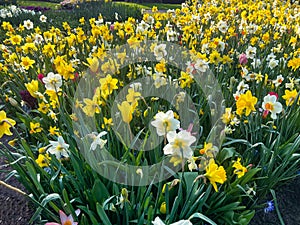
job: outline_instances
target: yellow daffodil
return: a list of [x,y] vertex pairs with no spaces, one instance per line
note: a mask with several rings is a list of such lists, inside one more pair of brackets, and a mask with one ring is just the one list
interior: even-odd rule
[[87,116],[92,117],[96,114],[99,114],[101,110],[100,106],[99,106],[101,103],[101,101],[99,101],[95,98],[92,99],[84,98],[85,107],[84,105],[83,110],[84,112]]
[[33,134],[41,132],[43,129],[40,124],[41,123],[36,122],[38,123],[30,122],[30,134]]
[[238,160],[234,162],[233,166],[231,167],[235,168],[234,173],[234,174],[238,175],[238,178],[240,178],[247,172],[247,168],[241,165],[243,164],[240,163],[241,159],[242,158],[238,158]]
[[33,64],[35,63],[35,60],[30,59],[27,55],[26,57],[21,57],[21,61],[20,65],[26,70],[29,70],[29,68],[33,68]]
[[210,182],[213,186],[216,192],[218,192],[217,183],[223,184],[227,179],[226,172],[223,166],[219,166],[215,163],[214,159],[210,159],[210,161],[207,167],[206,168],[206,172],[204,176],[209,179]]
[[127,93],[126,98],[127,102],[131,103],[135,103],[139,98],[141,95],[141,93],[139,92],[134,91],[134,90],[133,88],[129,88],[128,91],[128,95]]
[[38,111],[43,112],[41,113],[47,114],[47,113],[49,110],[50,105],[46,103],[42,102],[40,103],[39,104]]
[[227,108],[226,107],[225,112],[222,116],[222,122],[225,124],[229,124],[234,117],[233,112],[232,114],[232,110],[231,108]]
[[114,89],[115,90],[118,89],[117,82],[118,84],[118,79],[114,78],[113,79],[111,75],[107,75],[105,78],[102,78],[99,80],[100,84],[100,90],[108,95],[112,93]]
[[19,35],[14,35],[10,37],[11,44],[16,45],[20,45],[22,40],[22,37]]
[[162,214],[166,214],[166,202],[163,202],[160,207],[160,211]]
[[49,161],[50,163],[51,157],[47,154],[39,154],[37,159],[35,160],[38,165],[42,168],[44,167],[48,167],[49,165]]
[[[248,90],[245,94],[241,94],[238,99],[236,103],[236,107],[237,107],[236,113],[241,116],[244,112],[247,117],[252,111],[256,111],[255,109],[255,105],[257,102],[257,98],[253,96],[250,90]],[[246,110],[245,112],[243,111]]]
[[28,91],[32,97],[37,98],[37,94],[36,94],[38,91],[38,80],[33,80],[29,83],[25,84],[25,86]]
[[299,93],[295,90],[297,89],[295,89],[291,91],[289,90],[285,90],[285,95],[282,96],[283,99],[286,100],[286,104],[287,106],[291,106],[294,102],[295,101],[298,94]]
[[12,131],[11,133],[10,128],[14,126],[17,123],[14,120],[6,117],[6,113],[4,111],[0,111],[0,138],[2,138],[4,134],[11,136],[12,135]]
[[292,70],[295,71],[300,67],[300,58],[299,57],[297,58],[293,58],[288,61],[288,67],[292,67]]
[[118,109],[120,110],[122,118],[124,122],[129,124],[133,117],[132,118],[133,111],[134,113],[135,106],[126,101],[124,101],[120,104],[122,105],[118,104]]
[[48,132],[49,130],[49,134],[52,135],[56,136],[60,136],[60,134],[59,130],[55,125],[54,127],[50,126]]

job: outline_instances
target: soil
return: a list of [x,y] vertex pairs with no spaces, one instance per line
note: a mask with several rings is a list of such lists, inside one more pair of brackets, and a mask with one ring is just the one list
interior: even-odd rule
[[[0,185],[0,225],[28,225],[30,219],[34,212],[34,210],[30,203],[28,199],[20,194],[5,187]],[[279,209],[285,225],[300,225],[300,175],[299,177],[278,189],[276,192],[277,200]],[[276,210],[266,213],[265,214],[264,209],[260,209],[256,211],[255,216],[249,225],[281,225],[280,221],[277,214]],[[5,180],[7,173],[10,169],[6,164],[7,164],[4,157],[0,157],[0,180]],[[10,178],[7,183],[24,191],[24,187],[20,184],[16,178]],[[8,138],[0,139],[3,142],[7,142]],[[271,200],[272,198],[268,199]]]
[[[34,212],[34,210],[31,205],[28,199],[24,196],[20,194],[1,185],[0,186],[0,225],[28,225],[30,219]],[[7,162],[4,157],[0,156],[0,180],[6,182],[6,183],[23,191],[26,192],[25,188],[21,185],[15,177],[11,177],[8,181],[5,180],[8,172],[12,170],[8,165],[7,167]],[[0,141],[6,144],[10,138],[4,136]]]
[[[276,194],[278,205],[279,210],[282,217],[285,225],[300,225],[300,175],[297,178],[284,185],[277,190]],[[256,211],[255,217],[251,221],[250,225],[281,225],[279,218],[277,214],[276,210],[266,213],[265,214],[264,209]],[[271,196],[268,200],[272,200]]]

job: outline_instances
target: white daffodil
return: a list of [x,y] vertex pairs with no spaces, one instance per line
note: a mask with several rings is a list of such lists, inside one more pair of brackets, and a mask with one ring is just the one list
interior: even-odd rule
[[41,15],[39,19],[40,19],[41,22],[45,23],[47,21],[47,17],[45,15]]
[[[192,225],[192,223],[188,220],[180,220],[180,221],[170,224],[171,225]],[[165,223],[158,217],[157,216],[153,222],[152,220],[152,224],[155,225],[165,225]]]
[[225,33],[226,33],[227,29],[228,31],[228,26],[226,22],[224,21],[219,21],[219,24],[218,22],[217,26],[220,32]]
[[159,61],[163,59],[167,54],[166,48],[166,44],[161,44],[154,47],[154,54],[156,58],[157,61]]
[[279,102],[277,102],[277,97],[274,95],[272,95],[268,94],[268,95],[264,97],[264,102],[263,100],[262,106],[265,111],[271,112],[271,118],[276,120],[277,116],[276,114],[280,113],[282,110],[282,104]]
[[57,159],[68,158],[69,156],[68,151],[69,145],[65,143],[65,142],[62,136],[59,136],[57,141],[50,141],[49,140],[50,144],[48,147],[47,152],[55,155]]
[[182,158],[189,159],[193,156],[193,151],[190,146],[190,145],[196,141],[196,137],[192,136],[191,133],[185,130],[183,130],[178,133],[175,132],[177,131],[171,131],[167,133],[167,139],[169,143],[163,148],[164,154],[167,155],[178,156]]
[[24,27],[28,30],[33,29],[33,22],[29,20],[25,20],[23,26],[24,24]]
[[54,74],[53,72],[49,72],[47,75],[47,77],[45,77],[41,80],[44,82],[45,86],[46,89],[49,90],[58,91],[59,89],[62,85],[62,78],[60,74]]
[[167,34],[167,40],[168,42],[177,41],[177,33],[171,29],[169,31],[168,29],[166,36]]
[[280,86],[284,79],[285,78],[281,75],[278,75],[276,79],[277,80],[273,80],[273,83],[275,86],[276,87]]
[[156,129],[158,136],[162,136],[166,135],[169,131],[174,131],[180,127],[180,122],[176,119],[174,118],[174,114],[172,110],[170,110],[166,112],[167,113],[161,112],[157,113],[154,118],[155,118],[155,120],[151,122],[151,125],[155,127],[156,127]]
[[280,60],[272,59],[271,59],[269,63],[268,67],[272,69],[276,67],[278,65],[279,61]]
[[157,88],[159,88],[167,84],[167,82],[166,75],[161,72],[156,72],[153,76],[154,82],[154,86]]
[[254,59],[254,58],[256,54],[256,49],[257,51],[256,47],[249,46],[246,51],[246,54],[247,58]]
[[258,59],[253,59],[253,62],[251,64],[255,70],[257,68],[261,65],[261,60],[257,58]]
[[205,72],[206,72],[208,68],[209,70],[209,65],[208,65],[209,63],[204,60],[200,59],[198,59],[195,64],[195,69],[199,71],[204,73]]
[[101,131],[103,132],[98,133],[100,134],[94,133],[90,136],[93,138],[93,141],[90,147],[91,148],[89,149],[94,151],[97,147],[99,144],[101,150],[107,142],[107,140],[104,140],[100,138],[108,133],[105,131]]
[[137,33],[143,33],[149,29],[150,25],[143,20],[137,25],[136,32]]
[[238,85],[237,88],[237,92],[241,93],[245,93],[248,89],[249,91],[249,86],[247,83],[246,85],[243,79]]

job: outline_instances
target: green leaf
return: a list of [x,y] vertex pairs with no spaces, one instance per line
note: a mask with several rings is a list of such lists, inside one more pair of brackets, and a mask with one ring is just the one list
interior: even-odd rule
[[217,225],[216,223],[206,216],[201,213],[195,213],[189,217],[189,221],[190,220],[194,218],[197,218],[205,221],[206,222],[207,222],[212,225]]
[[225,160],[226,160],[233,157],[234,156],[236,152],[234,148],[223,148],[218,154],[217,158],[221,165]]
[[186,193],[189,194],[193,188],[194,182],[194,181],[198,175],[198,172],[186,172],[182,173],[179,173],[180,178],[183,175],[186,186]]
[[102,183],[100,179],[97,179],[94,184],[93,188],[92,189],[92,193],[94,197],[95,197],[98,202],[103,203],[110,195],[105,185]]
[[239,217],[238,224],[241,225],[248,225],[255,214],[255,211],[253,210],[247,210],[243,212],[242,213]]
[[70,202],[67,191],[65,190],[67,189],[63,189],[62,193],[63,195],[63,199],[68,208],[71,212],[74,212],[75,211],[73,207]]
[[28,160],[25,164],[29,174],[35,186],[39,192],[40,193],[45,193],[45,192],[39,180],[38,179],[38,175],[33,165],[32,165]]
[[100,218],[104,225],[112,225],[109,219],[102,206],[98,203],[96,205],[97,212]]
[[34,214],[31,218],[29,222],[29,224],[33,223],[40,215],[43,209],[45,209],[49,215],[52,215],[52,217],[55,217],[51,211],[45,208],[46,205],[50,202],[57,199],[61,200],[61,199],[60,195],[56,193],[51,193],[53,194],[48,194],[42,201],[41,203],[32,198],[31,198],[34,202],[38,204],[39,206]]

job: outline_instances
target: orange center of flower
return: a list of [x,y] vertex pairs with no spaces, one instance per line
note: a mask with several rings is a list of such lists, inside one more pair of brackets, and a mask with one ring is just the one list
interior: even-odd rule
[[274,105],[271,103],[266,103],[265,106],[266,110],[271,111],[274,109]]
[[72,225],[72,222],[70,220],[68,220],[66,221],[61,225]]

